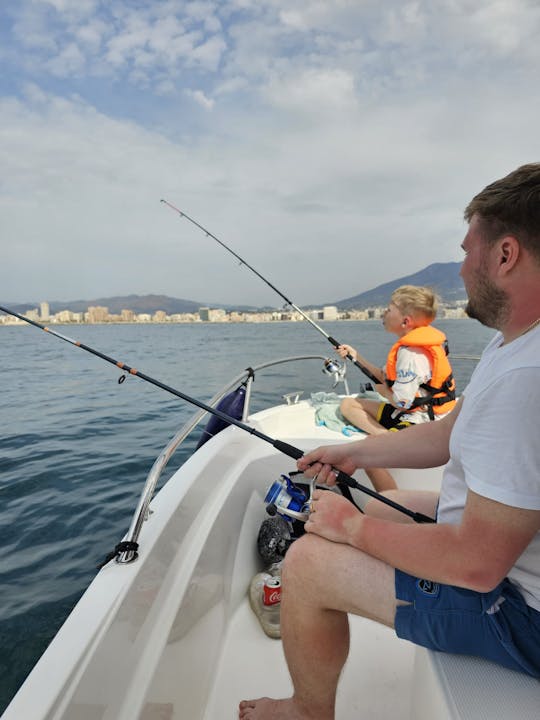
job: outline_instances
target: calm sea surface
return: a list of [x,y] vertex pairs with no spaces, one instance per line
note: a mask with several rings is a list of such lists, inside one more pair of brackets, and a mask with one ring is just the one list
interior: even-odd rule
[[[4,709],[96,573],[96,566],[127,531],[142,487],[155,458],[195,408],[134,376],[119,384],[119,369],[34,327],[0,327],[0,547],[0,713]],[[246,368],[276,358],[308,354],[336,357],[330,344],[307,323],[279,323],[271,324],[219,324],[59,326],[58,331],[127,364],[152,377],[204,402]],[[331,379],[321,373],[322,362],[312,360],[306,374],[305,364],[278,367],[256,377],[252,406],[255,410],[280,399],[281,393],[305,389],[304,398],[313,390],[331,391]],[[372,361],[382,365],[392,340],[378,321],[325,323],[327,333],[360,349]],[[478,355],[494,333],[471,320],[447,320],[435,323],[448,337],[454,355]],[[172,459],[163,481],[190,455],[199,437],[197,429]],[[462,391],[475,366],[474,360],[453,360],[458,392]],[[367,379],[351,364],[347,373],[351,392]]]

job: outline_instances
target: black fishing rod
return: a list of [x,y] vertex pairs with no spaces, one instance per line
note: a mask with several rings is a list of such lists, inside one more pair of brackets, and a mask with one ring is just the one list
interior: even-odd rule
[[[234,425],[247,432],[272,445],[275,449],[296,460],[300,459],[305,454],[302,450],[283,441],[275,439],[240,421],[235,418],[153,378],[81,342],[74,340],[16,312],[0,305],[0,311],[13,316],[54,336],[86,351],[119,368],[123,371],[135,376],[180,398],[219,418],[229,424]],[[335,468],[336,482],[361,491],[379,500],[389,506],[411,517],[417,523],[432,523],[436,521],[432,518],[411,510],[397,503],[369,488],[362,485],[347,474]]]
[[[230,253],[239,260],[241,265],[244,265],[254,273],[286,302],[286,304],[295,310],[331,343],[336,349],[342,344],[332,337],[300,308],[294,304],[291,300],[234,251],[208,230],[188,215],[166,200],[161,198],[162,202],[204,232],[207,236],[212,238]],[[345,356],[355,365],[371,380],[377,384],[380,384],[380,379],[376,377],[364,366],[349,353]]]

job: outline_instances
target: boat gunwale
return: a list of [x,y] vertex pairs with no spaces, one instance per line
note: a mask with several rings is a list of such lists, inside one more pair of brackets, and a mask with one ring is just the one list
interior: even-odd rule
[[[149,509],[159,478],[173,455],[198,424],[210,413],[206,410],[198,409],[191,417],[177,432],[160,453],[154,462],[147,476],[127,534],[122,541],[126,543],[137,544],[144,523],[148,518]],[[243,415],[244,420],[248,420],[252,386],[255,373],[280,364],[314,359],[326,361],[328,356],[318,355],[301,355],[284,357],[262,363],[254,367],[248,367],[215,393],[207,403],[210,407],[214,407],[224,398],[226,394],[239,384],[247,384],[247,389]],[[125,564],[135,561],[139,555],[133,548],[118,553],[115,561]],[[342,368],[344,387],[348,392],[348,386],[345,378],[346,370],[346,365]]]

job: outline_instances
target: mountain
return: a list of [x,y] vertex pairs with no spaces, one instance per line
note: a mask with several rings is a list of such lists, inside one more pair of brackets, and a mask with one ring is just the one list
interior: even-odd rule
[[386,283],[352,297],[327,304],[334,305],[341,309],[364,309],[370,307],[387,305],[392,292],[401,285],[409,285],[429,286],[437,292],[443,302],[450,303],[466,299],[466,294],[462,279],[459,275],[461,262],[450,262],[448,263],[434,263],[415,273]]
[[[200,302],[161,295],[150,294],[146,295],[117,296],[85,300],[59,301],[49,301],[50,311],[53,314],[66,309],[76,313],[86,312],[89,306],[107,307],[110,314],[119,314],[124,309],[129,309],[136,313],[147,313],[152,314],[159,310],[165,311],[168,315],[186,313],[198,313],[200,307],[220,307],[228,311],[235,310],[242,312],[258,311],[255,306],[233,306],[221,304]],[[23,314],[39,306],[39,303],[29,303],[13,304],[5,303],[12,309]]]
[[196,313],[204,303],[161,295],[150,294],[142,296],[133,294],[126,296],[117,296],[87,300],[78,300],[66,302],[54,301],[50,303],[50,312],[55,313],[63,309],[68,309],[74,312],[86,312],[89,306],[96,306],[107,307],[110,314],[118,314],[124,309],[129,309],[136,313],[148,313],[152,314],[158,310],[164,310],[167,314],[184,313]]
[[[370,307],[386,305],[393,290],[402,285],[409,284],[433,287],[446,304],[466,299],[465,289],[459,274],[461,263],[457,262],[448,263],[434,263],[415,273],[386,283],[354,296],[341,300],[325,303],[325,305],[334,305],[343,310],[350,309],[364,309]],[[152,294],[142,296],[133,294],[126,296],[117,296],[90,300],[50,301],[50,310],[53,314],[66,309],[76,312],[86,312],[89,306],[106,306],[111,314],[118,314],[124,309],[129,309],[137,313],[148,313],[152,314],[158,310],[164,310],[167,314],[186,313],[198,313],[200,306],[220,307],[228,311],[252,312],[270,309],[251,306],[242,306],[200,302]],[[10,305],[15,312],[24,313],[38,306],[38,303],[28,304]],[[322,305],[310,305],[311,309]]]

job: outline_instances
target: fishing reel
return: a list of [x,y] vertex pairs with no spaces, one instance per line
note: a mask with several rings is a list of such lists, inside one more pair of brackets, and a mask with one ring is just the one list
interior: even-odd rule
[[334,381],[332,387],[335,388],[337,384],[341,382],[346,383],[345,377],[346,373],[346,364],[331,358],[328,358],[324,360],[322,371],[325,374],[330,376],[334,378]]
[[[316,479],[311,480],[302,487],[298,484],[294,483],[288,475],[282,474],[279,479],[273,482],[269,488],[264,499],[269,517],[263,521],[258,533],[257,544],[258,553],[267,565],[282,561],[292,542],[304,533],[304,524],[309,516],[310,506]],[[302,475],[297,471],[293,471],[289,476]]]
[[[310,507],[315,483],[315,479],[311,479],[309,483],[309,488],[307,492],[292,481],[288,475],[281,474],[280,479],[273,482],[268,490],[264,500],[267,505],[266,510],[268,514],[273,515],[277,514],[280,515],[290,522],[297,520],[305,523],[309,517]],[[302,474],[296,472],[290,474]]]

